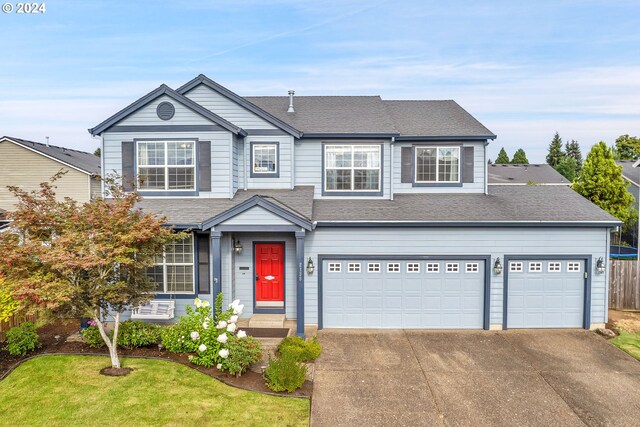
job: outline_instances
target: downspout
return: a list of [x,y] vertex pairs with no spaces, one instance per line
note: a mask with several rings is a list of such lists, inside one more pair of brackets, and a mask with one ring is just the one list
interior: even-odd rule
[[488,195],[488,174],[487,153],[487,149],[489,144],[488,141],[484,143],[484,191],[485,195]]
[[390,200],[393,201],[394,199],[394,189],[393,185],[394,181],[394,176],[393,171],[394,163],[395,137],[391,137],[390,150],[390,183],[389,187],[390,195]]

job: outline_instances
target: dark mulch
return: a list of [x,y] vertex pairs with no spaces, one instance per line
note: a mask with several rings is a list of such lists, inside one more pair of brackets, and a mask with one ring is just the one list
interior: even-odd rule
[[132,372],[134,368],[128,368],[126,367],[122,368],[106,367],[99,370],[100,374],[107,376],[113,376],[117,377],[121,376],[125,376]]
[[[248,371],[239,377],[222,372],[215,367],[209,368],[194,365],[188,361],[188,355],[171,353],[165,350],[159,350],[157,346],[143,348],[127,349],[119,347],[119,355],[125,357],[139,357],[164,359],[182,364],[217,379],[226,384],[239,388],[268,394],[299,397],[311,397],[313,389],[313,383],[306,381],[302,388],[292,393],[274,392],[267,387],[261,374],[252,371]],[[65,342],[67,337],[78,331],[79,327],[79,320],[71,320],[69,321],[59,321],[44,326],[38,329],[42,347],[25,357],[10,356],[4,348],[4,344],[0,342],[0,378],[2,378],[18,364],[25,359],[40,354],[103,354],[108,357],[108,350],[105,346],[101,348],[92,348],[82,342]]]

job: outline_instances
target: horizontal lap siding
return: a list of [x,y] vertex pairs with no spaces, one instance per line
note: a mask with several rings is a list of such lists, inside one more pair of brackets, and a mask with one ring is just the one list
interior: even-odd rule
[[[317,264],[317,254],[398,255],[408,254],[417,255],[491,255],[493,262],[497,256],[503,260],[504,254],[568,254],[592,254],[595,260],[601,256],[606,259],[607,229],[483,228],[438,228],[428,229],[406,228],[336,228],[332,229],[320,227],[308,235],[306,240],[305,257],[312,257],[316,265],[316,273],[305,276],[305,323],[317,323],[318,315],[317,270],[322,267]],[[606,311],[606,274],[595,274],[591,271],[592,289],[591,323],[601,323],[605,321]],[[502,324],[503,288],[503,274],[497,276],[491,273],[490,324]]]
[[220,225],[292,225],[292,223],[274,214],[259,206],[256,206],[221,223]]
[[485,166],[484,152],[485,148],[484,143],[474,143],[467,142],[461,143],[463,147],[474,147],[474,176],[473,183],[464,183],[462,187],[413,187],[411,183],[401,183],[401,151],[402,147],[410,147],[414,144],[408,143],[396,143],[394,146],[394,169],[393,173],[394,185],[394,193],[443,193],[466,192],[474,192],[479,193],[484,192]]
[[[308,140],[304,139],[295,146],[295,185],[311,185],[315,186],[315,191],[314,198],[322,198],[322,171],[323,142],[328,143],[343,144],[339,141],[325,140]],[[390,198],[390,142],[383,142],[383,168],[382,172],[383,198]],[[326,197],[339,198],[341,196],[328,196]],[[379,143],[373,142],[372,145]],[[396,162],[400,161],[396,158]]]
[[[128,126],[135,125],[214,125],[215,123],[186,107],[167,96],[163,96],[150,103],[146,106],[127,117],[116,124],[117,126],[126,125]],[[156,109],[158,105],[163,102],[169,102],[175,107],[175,115],[169,120],[163,120],[158,117]]]
[[243,107],[203,85],[200,85],[187,93],[185,96],[237,126],[246,129],[276,129],[276,127]]
[[157,132],[150,133],[130,132],[120,133],[108,132],[103,135],[104,145],[103,155],[104,161],[104,173],[109,174],[116,172],[119,176],[122,172],[122,141],[131,141],[135,139],[153,139],[164,140],[193,138],[205,141],[211,141],[211,151],[212,163],[211,174],[212,192],[200,193],[200,197],[229,197],[232,162],[231,143],[232,133],[225,131],[218,132],[173,132],[169,133]]

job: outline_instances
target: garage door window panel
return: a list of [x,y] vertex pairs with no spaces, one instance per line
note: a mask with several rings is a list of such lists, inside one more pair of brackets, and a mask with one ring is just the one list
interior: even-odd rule
[[388,263],[387,266],[387,272],[390,273],[399,273],[400,271],[400,263]]
[[420,271],[420,264],[418,263],[407,263],[406,268],[407,273],[419,273]]
[[439,263],[427,263],[426,266],[426,272],[429,273],[439,273]]
[[381,267],[380,263],[368,263],[367,267],[367,271],[370,273],[378,273],[381,271]]
[[523,270],[523,263],[521,262],[510,262],[509,267],[509,271],[512,272],[522,272]]
[[530,273],[534,273],[541,272],[542,270],[542,263],[540,262],[529,262],[529,271]]

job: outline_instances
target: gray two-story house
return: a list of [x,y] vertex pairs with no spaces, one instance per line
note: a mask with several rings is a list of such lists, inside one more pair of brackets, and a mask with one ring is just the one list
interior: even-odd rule
[[89,131],[102,137],[102,171],[121,175],[129,188],[135,185],[144,198],[139,207],[166,216],[169,226],[192,231],[188,239],[167,249],[164,258],[151,273],[158,284],[156,305],[171,301],[178,316],[195,296],[211,301],[222,291],[227,301],[241,299],[247,317],[273,312],[295,320],[301,335],[305,324],[326,328],[492,329],[561,327],[586,328],[603,325],[607,319],[608,233],[619,221],[565,186],[488,186],[487,145],[496,136],[453,101],[389,101],[376,96],[306,96],[242,97],[202,75],[174,90],[164,84]]

